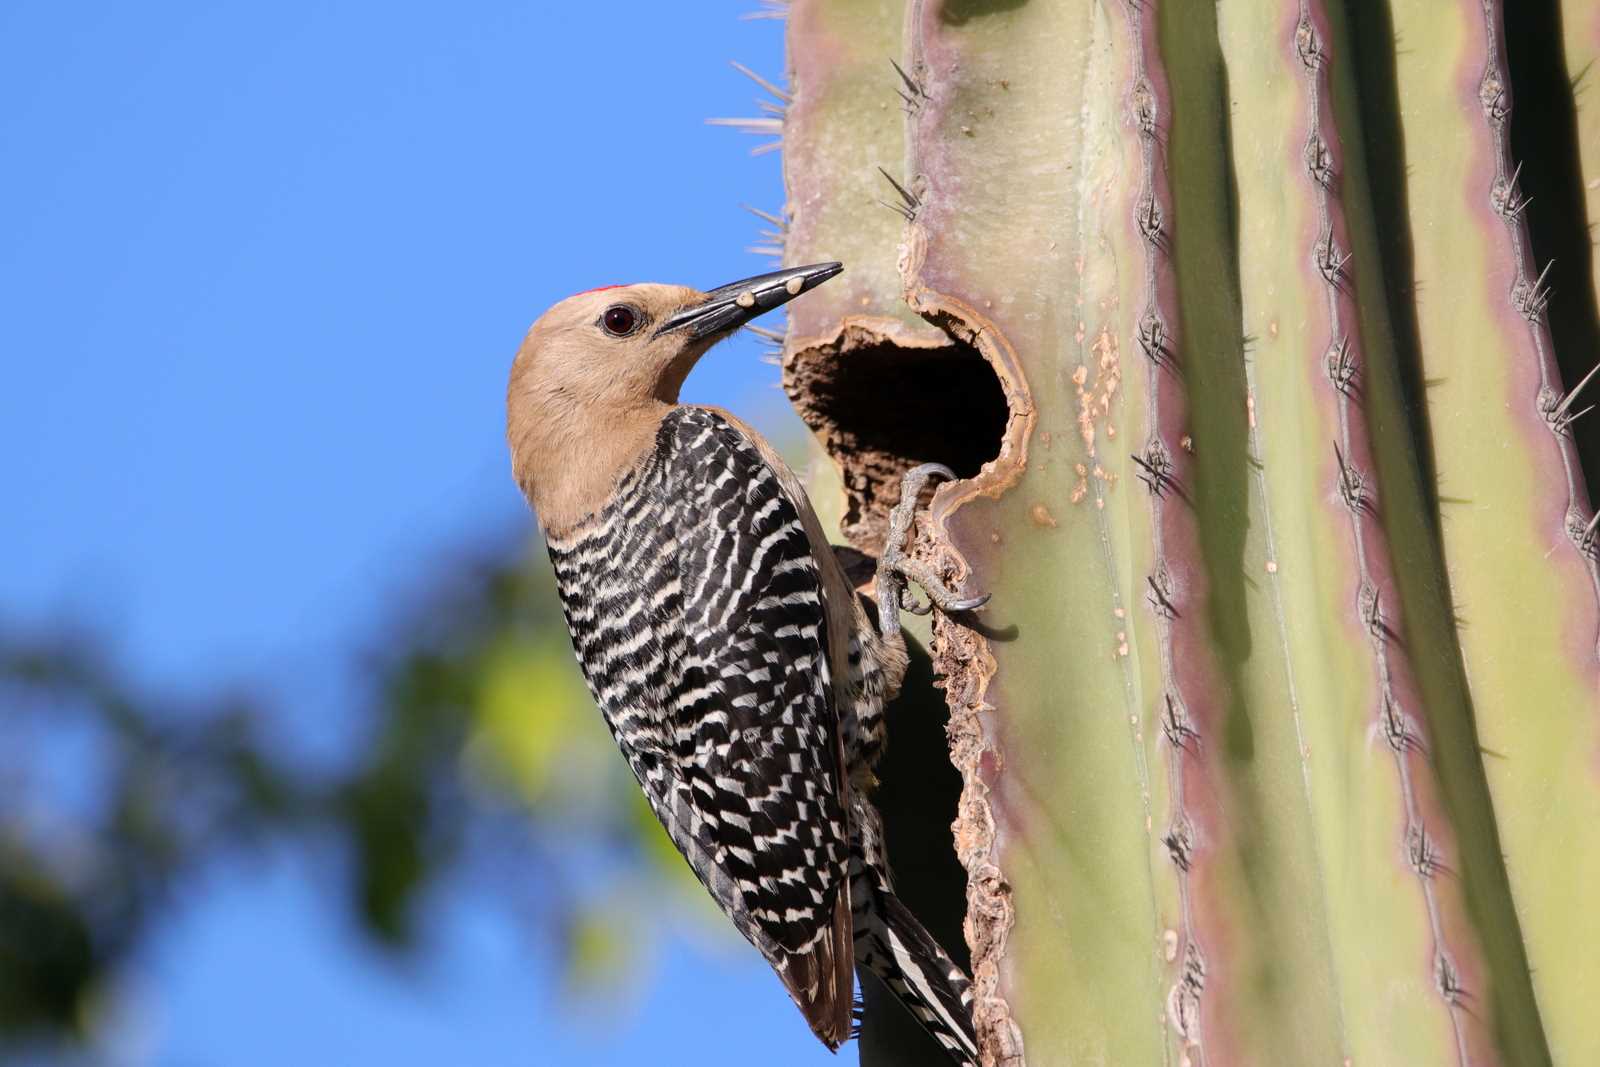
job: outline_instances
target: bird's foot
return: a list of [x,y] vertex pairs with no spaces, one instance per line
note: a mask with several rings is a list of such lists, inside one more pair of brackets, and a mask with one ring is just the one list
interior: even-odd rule
[[[926,615],[935,607],[946,614],[975,610],[989,601],[989,593],[966,598],[950,588],[930,565],[905,555],[905,543],[910,530],[921,491],[930,478],[935,476],[956,481],[956,473],[944,464],[928,463],[910,469],[902,479],[900,500],[889,514],[889,528],[884,550],[877,564],[876,587],[880,628],[886,637],[900,630],[899,612],[903,609],[918,615]],[[917,603],[907,587],[908,580],[920,586],[930,599],[928,604]]]

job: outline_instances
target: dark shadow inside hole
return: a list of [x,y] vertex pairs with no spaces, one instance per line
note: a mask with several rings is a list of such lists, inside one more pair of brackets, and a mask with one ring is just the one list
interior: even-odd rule
[[973,346],[958,343],[932,348],[910,348],[879,340],[806,354],[789,366],[784,385],[803,418],[817,431],[844,472],[847,506],[841,525],[846,536],[860,548],[875,553],[881,549],[887,512],[898,500],[902,473],[925,461],[944,463],[963,479],[975,476],[985,463],[998,456],[1008,417],[1005,395],[992,368]]
[[[941,690],[935,688],[931,663],[926,652],[911,640],[911,662],[900,696],[887,709],[890,742],[878,769],[881,784],[872,797],[883,817],[896,894],[962,968],[970,973],[970,956],[962,931],[966,900],[966,878],[952,847],[951,826],[957,815],[961,778],[950,760],[945,727],[949,715]],[[880,1066],[947,1063],[940,1047],[876,979],[864,975],[860,981],[865,1007],[860,1036],[860,1061]]]

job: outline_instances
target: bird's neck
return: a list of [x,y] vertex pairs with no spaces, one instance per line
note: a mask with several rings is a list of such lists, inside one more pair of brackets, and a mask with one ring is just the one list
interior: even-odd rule
[[523,440],[517,443],[518,479],[547,535],[564,533],[607,505],[621,477],[650,456],[661,421],[674,405],[653,398],[627,411],[610,411],[602,418],[569,409],[530,425]]

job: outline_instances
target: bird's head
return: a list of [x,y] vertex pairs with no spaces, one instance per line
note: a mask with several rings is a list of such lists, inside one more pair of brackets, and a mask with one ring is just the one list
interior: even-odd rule
[[759,275],[708,291],[655,283],[614,286],[578,293],[554,305],[533,324],[514,360],[508,390],[507,429],[515,477],[544,517],[557,480],[584,476],[592,465],[582,457],[594,453],[600,466],[616,466],[613,450],[639,447],[639,436],[652,430],[663,408],[676,402],[681,385],[696,361],[713,345],[748,322],[841,272],[840,263],[823,263]]

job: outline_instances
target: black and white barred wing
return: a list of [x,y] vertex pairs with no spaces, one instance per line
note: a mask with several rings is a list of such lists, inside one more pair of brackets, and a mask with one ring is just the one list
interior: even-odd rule
[[852,968],[845,782],[825,650],[829,646],[818,571],[795,505],[755,446],[731,422],[706,409],[679,408],[664,419],[650,461],[623,479],[608,507],[568,535],[550,537],[548,544],[575,650],[601,712],[668,834],[725,912],[774,966],[819,1037],[835,1047],[850,1035]]
[[797,510],[766,461],[738,428],[704,409],[679,409],[669,482],[682,486],[676,534],[685,654],[673,711],[675,770],[702,822],[703,845],[717,867],[715,875],[730,880],[744,914],[733,917],[769,958],[818,1034],[834,1046],[849,1036],[853,970],[847,875],[848,851],[845,789],[827,654],[828,638],[821,575]]

